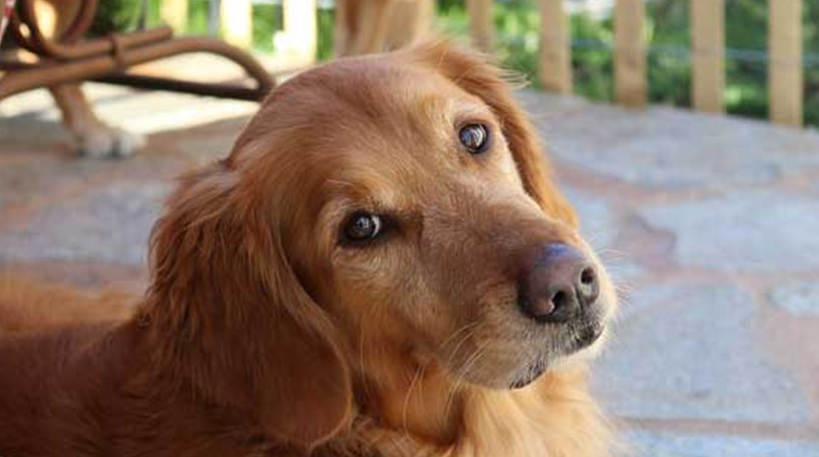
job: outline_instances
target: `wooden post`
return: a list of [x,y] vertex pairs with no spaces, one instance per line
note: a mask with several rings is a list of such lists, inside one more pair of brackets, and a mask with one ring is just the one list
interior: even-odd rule
[[725,71],[725,0],[691,0],[690,8],[692,36],[692,98],[694,109],[701,111],[715,113],[724,113]]
[[466,4],[469,22],[470,35],[474,46],[481,51],[488,52],[492,51],[493,39],[493,21],[492,8],[493,0],[466,0]]
[[769,0],[768,44],[770,57],[769,64],[769,93],[770,119],[776,123],[797,126],[803,125],[803,73],[802,50],[802,0]]
[[183,32],[187,29],[188,7],[188,0],[162,0],[160,7],[160,18],[177,32]]
[[573,91],[571,59],[571,33],[568,18],[564,10],[563,0],[540,0],[541,24],[540,77],[542,85],[548,90],[561,94],[569,94]]
[[316,0],[283,0],[283,31],[277,38],[277,43],[283,43],[285,52],[302,64],[307,65],[315,62],[317,46]]
[[252,5],[251,0],[224,0],[220,2],[221,26],[221,33],[222,37],[226,42],[241,48],[250,48],[252,44]]
[[647,99],[646,66],[646,48],[644,34],[645,11],[644,0],[617,0],[615,7],[615,100],[619,103],[632,107],[640,107],[645,106]]

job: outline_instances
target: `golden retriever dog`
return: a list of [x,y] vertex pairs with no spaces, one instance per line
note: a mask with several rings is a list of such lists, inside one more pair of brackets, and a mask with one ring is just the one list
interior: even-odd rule
[[131,318],[82,322],[6,334],[0,339],[0,456],[257,456],[599,457],[609,455],[612,446],[606,423],[585,385],[586,364],[606,336],[617,299],[605,269],[577,231],[577,217],[552,180],[532,128],[513,99],[501,72],[480,57],[439,42],[397,52],[338,60],[303,73],[274,90],[240,136],[228,158],[184,177],[152,233],[150,285]]

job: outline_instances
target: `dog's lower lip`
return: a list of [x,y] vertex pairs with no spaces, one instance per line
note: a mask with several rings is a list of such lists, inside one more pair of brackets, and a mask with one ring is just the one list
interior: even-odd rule
[[511,385],[511,389],[516,390],[524,387],[530,383],[530,380],[520,379],[516,381]]
[[536,361],[529,369],[529,373],[527,373],[527,376],[519,378],[513,382],[510,386],[511,389],[519,389],[525,387],[533,382],[539,378],[546,370],[546,364],[540,361]]
[[[584,326],[578,329],[574,342],[576,346],[571,352],[575,352],[590,346],[598,340],[603,334],[605,330],[605,324],[599,323]],[[546,370],[546,364],[537,360],[529,369],[527,376],[516,379],[510,386],[511,389],[519,389],[527,386],[539,378]]]
[[592,324],[594,325],[589,325],[582,328],[578,331],[577,340],[576,340],[579,344],[579,348],[584,348],[589,346],[595,342],[601,337],[604,332],[605,328],[605,324]]

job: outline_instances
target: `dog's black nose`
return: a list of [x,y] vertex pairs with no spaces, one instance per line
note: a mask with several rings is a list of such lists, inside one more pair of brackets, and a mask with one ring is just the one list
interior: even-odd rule
[[563,323],[578,317],[582,308],[588,306],[596,301],[599,295],[599,281],[593,265],[581,251],[565,244],[554,243],[537,247],[530,256],[519,287],[519,303],[524,313],[539,322],[550,323]]

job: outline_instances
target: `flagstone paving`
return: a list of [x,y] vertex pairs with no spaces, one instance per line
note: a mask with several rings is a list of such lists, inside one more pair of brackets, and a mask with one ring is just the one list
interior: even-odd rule
[[[624,298],[614,337],[593,371],[593,387],[614,418],[633,456],[682,457],[819,457],[819,134],[740,119],[708,116],[660,106],[637,112],[524,90],[520,96],[547,143],[561,184],[583,218],[583,231],[609,267]],[[139,93],[96,85],[91,92],[103,117],[148,136],[144,153],[125,161],[97,161],[76,158],[46,95],[37,92],[15,97],[0,105],[0,268],[87,287],[111,283],[136,291],[144,287],[147,238],[176,174],[223,156],[254,108],[254,104],[157,93]]]

